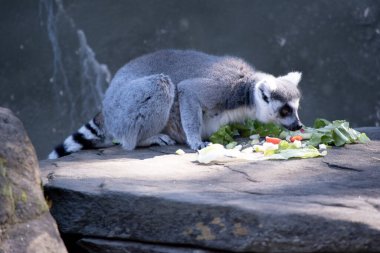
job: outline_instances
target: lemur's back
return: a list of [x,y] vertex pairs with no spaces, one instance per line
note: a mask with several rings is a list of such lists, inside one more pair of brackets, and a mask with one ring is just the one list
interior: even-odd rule
[[125,82],[131,80],[142,77],[155,74],[162,73],[169,76],[174,84],[178,84],[180,81],[193,78],[200,78],[204,77],[209,78],[216,78],[218,79],[229,74],[234,76],[238,75],[242,72],[252,73],[253,68],[248,64],[239,58],[226,56],[224,57],[209,55],[201,52],[190,50],[162,50],[139,57],[129,62],[117,72],[113,80],[113,83]]

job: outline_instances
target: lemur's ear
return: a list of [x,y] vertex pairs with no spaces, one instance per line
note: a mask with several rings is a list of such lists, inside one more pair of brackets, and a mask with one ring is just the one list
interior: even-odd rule
[[271,96],[272,91],[274,91],[276,87],[275,88],[275,83],[270,80],[262,80],[258,85],[259,91],[262,98],[266,103],[269,103],[269,100]]
[[298,84],[300,81],[302,77],[302,73],[300,72],[289,72],[288,74],[284,76],[280,76],[279,79],[285,80],[290,82],[296,85],[298,85]]

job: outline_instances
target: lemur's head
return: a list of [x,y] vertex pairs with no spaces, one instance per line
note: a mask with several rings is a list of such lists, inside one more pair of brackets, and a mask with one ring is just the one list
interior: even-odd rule
[[302,74],[299,72],[291,72],[284,76],[276,77],[269,75],[263,74],[260,78],[255,87],[255,94],[256,116],[258,120],[265,123],[272,122],[279,124],[292,131],[301,129],[302,125],[298,115],[298,109],[300,97],[300,92],[298,88],[298,83],[300,82]]

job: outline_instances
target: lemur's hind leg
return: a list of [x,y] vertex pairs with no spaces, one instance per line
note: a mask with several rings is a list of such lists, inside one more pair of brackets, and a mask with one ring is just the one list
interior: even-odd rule
[[159,133],[163,130],[167,123],[174,98],[174,86],[169,77],[162,74],[157,74],[133,80],[125,83],[121,79],[119,83],[114,83],[107,91],[103,104],[103,108],[106,130],[116,139],[120,141],[124,149],[131,150],[141,143],[146,145],[149,141],[154,144],[158,142],[152,142]]
[[138,146],[143,147],[154,145],[164,146],[169,145],[174,145],[177,143],[167,135],[165,134],[158,134],[141,141],[138,144]]

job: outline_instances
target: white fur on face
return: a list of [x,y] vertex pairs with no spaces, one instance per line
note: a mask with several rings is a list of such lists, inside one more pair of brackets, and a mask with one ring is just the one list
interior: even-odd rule
[[280,108],[284,106],[285,104],[285,103],[275,100],[271,100],[268,106],[270,109],[272,113],[271,116],[272,116],[270,121],[272,122],[279,123],[281,119],[279,113]]
[[[297,120],[299,120],[298,114],[299,100],[300,99],[294,99],[286,103],[292,108],[293,112],[292,115],[288,116],[289,117],[282,118],[279,116],[278,115],[277,122],[277,123],[286,126],[288,126],[295,122]],[[277,109],[279,110],[281,107],[281,106]]]
[[296,111],[298,110],[299,104],[300,99],[294,99],[288,102],[288,104]]
[[261,94],[257,96],[259,96],[260,97],[255,100],[256,106],[256,118],[260,121],[264,123],[272,122],[275,117],[274,116],[274,111],[272,107],[271,106],[270,107],[271,103],[267,103],[262,99]]
[[[298,113],[299,99],[294,99],[286,103],[282,102],[275,100],[271,100],[267,104],[262,98],[261,93],[255,94],[256,98],[255,97],[256,109],[256,118],[260,121],[264,123],[274,122],[278,124],[285,125],[291,125],[294,121],[298,119]],[[282,118],[279,113],[280,108],[287,103],[293,110],[293,114],[288,117]]]
[[[277,89],[277,83],[278,79],[282,79],[294,84],[297,85],[301,79],[302,75],[300,72],[290,72],[289,74],[276,78],[270,75],[265,75],[261,81],[256,84],[255,90],[255,94],[256,118],[260,121],[265,123],[272,122],[279,124],[285,125],[289,125],[298,119],[299,98],[293,99],[289,101],[283,102],[276,100],[271,100],[270,97],[271,93]],[[294,113],[290,117],[282,118],[279,113],[280,108],[286,104],[286,103],[292,108]],[[262,96],[262,90],[269,99],[269,103],[265,102]]]
[[275,112],[272,107],[271,104],[271,100],[268,104],[266,101],[263,100],[261,89],[268,98],[269,100],[270,96],[270,93],[274,90],[276,89],[275,78],[266,77],[263,81],[257,84],[254,95],[255,99],[256,115],[257,120],[258,120],[264,123],[272,122],[274,120],[275,116]]

